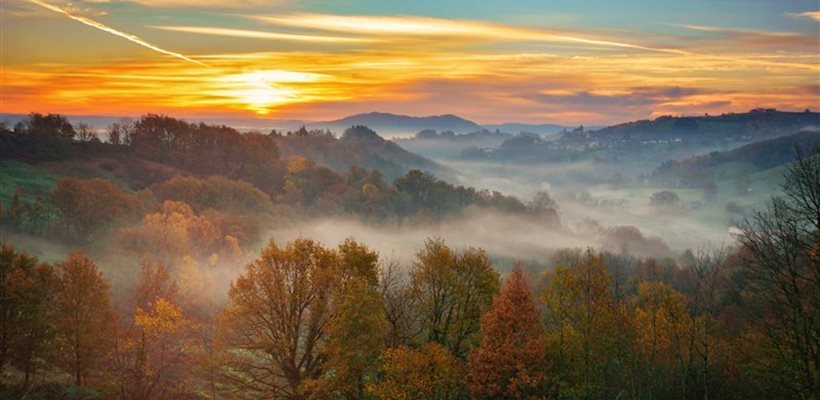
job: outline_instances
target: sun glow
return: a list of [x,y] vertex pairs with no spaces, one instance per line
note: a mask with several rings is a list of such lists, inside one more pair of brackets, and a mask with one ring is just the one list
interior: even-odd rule
[[244,108],[252,111],[260,115],[270,114],[273,108],[285,104],[297,103],[306,100],[307,96],[299,90],[298,84],[303,83],[316,82],[322,78],[321,74],[281,70],[264,70],[223,76],[218,78],[220,86],[224,87],[224,91],[220,90],[222,96],[230,97],[242,104]]

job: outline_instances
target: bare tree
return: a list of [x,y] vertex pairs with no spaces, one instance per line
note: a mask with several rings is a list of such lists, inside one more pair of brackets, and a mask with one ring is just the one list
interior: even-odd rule
[[793,391],[798,397],[811,398],[820,392],[819,366],[820,360],[820,154],[805,158],[798,154],[798,159],[786,173],[783,188],[785,196],[773,198],[766,209],[755,213],[742,227],[742,232],[738,238],[743,247],[745,276],[748,280],[749,305],[756,306],[762,330],[767,339],[767,358],[761,361],[771,371],[770,375],[779,385]]
[[76,138],[81,142],[90,142],[97,138],[97,134],[94,129],[94,128],[89,125],[85,123],[79,123],[75,126]]

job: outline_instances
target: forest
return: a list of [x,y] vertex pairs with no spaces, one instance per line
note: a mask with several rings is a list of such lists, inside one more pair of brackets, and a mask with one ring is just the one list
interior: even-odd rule
[[[22,179],[3,183],[0,209],[0,396],[4,399],[630,399],[818,399],[820,381],[820,155],[807,148],[784,170],[781,192],[739,221],[733,243],[675,252],[658,239],[646,238],[635,228],[590,227],[623,240],[628,236],[651,250],[637,252],[593,242],[585,246],[556,245],[538,261],[528,256],[500,257],[486,249],[431,235],[405,261],[352,234],[338,244],[300,235],[282,240],[270,228],[287,225],[299,228],[320,217],[340,216],[390,229],[401,226],[426,228],[480,215],[504,216],[511,232],[527,220],[561,235],[587,236],[562,225],[558,204],[545,191],[526,201],[494,191],[449,183],[433,174],[447,169],[384,141],[368,128],[354,125],[338,138],[326,131],[248,132],[152,114],[111,124],[103,135],[84,124],[71,124],[65,116],[32,114],[23,123],[0,129],[0,161],[19,169]],[[657,206],[672,202],[672,192],[658,192]]]

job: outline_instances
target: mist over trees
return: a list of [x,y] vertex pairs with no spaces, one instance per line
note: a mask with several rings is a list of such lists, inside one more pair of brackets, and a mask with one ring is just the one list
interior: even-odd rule
[[[447,182],[420,170],[408,170],[389,184],[381,171],[352,166],[341,172],[303,155],[281,158],[283,134],[241,134],[230,128],[189,123],[154,114],[112,126],[105,143],[60,116],[34,114],[25,122],[1,133],[2,155],[72,171],[54,178],[52,186],[16,188],[0,211],[0,398],[141,399],[601,399],[678,399],[817,398],[820,288],[820,157],[802,156],[785,171],[783,193],[751,213],[737,231],[738,245],[676,253],[659,239],[645,236],[635,227],[605,227],[590,221],[578,234],[609,238],[601,248],[563,248],[535,262],[525,260],[510,268],[484,249],[431,236],[418,248],[410,262],[400,262],[353,237],[339,243],[325,243],[309,237],[269,240],[266,229],[287,220],[297,226],[317,215],[345,215],[381,224],[434,224],[468,211],[507,215],[562,230],[557,201],[544,191],[529,201]],[[77,250],[33,255],[27,248],[34,240]],[[360,126],[337,139],[324,135],[321,140],[373,140],[371,132]],[[677,206],[680,199],[672,191],[656,193],[659,209]],[[321,137],[305,130],[292,137]]]

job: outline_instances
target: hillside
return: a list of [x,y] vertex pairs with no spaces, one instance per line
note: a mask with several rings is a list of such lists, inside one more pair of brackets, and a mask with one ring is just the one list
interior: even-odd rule
[[453,171],[431,160],[408,151],[394,143],[385,139],[370,128],[363,126],[354,126],[345,130],[340,138],[336,138],[318,131],[311,131],[301,130],[292,135],[275,137],[276,142],[285,158],[296,155],[302,156],[340,172],[344,172],[353,166],[379,170],[387,180],[392,181],[412,169],[417,169],[431,173],[440,178],[451,181],[456,177]]
[[641,164],[641,168],[654,167],[665,160],[686,158],[718,150],[722,151],[742,146],[753,142],[790,134],[812,127],[820,126],[820,114],[808,111],[800,112],[785,112],[766,109],[737,114],[726,114],[718,116],[662,117],[656,119],[630,122],[592,131],[579,127],[549,140],[533,135],[519,134],[494,147],[468,149],[461,155],[466,159],[526,163],[552,163],[579,160],[591,160],[621,164]]
[[755,173],[784,165],[794,161],[796,157],[795,148],[799,148],[804,154],[812,154],[820,151],[820,132],[812,130],[766,140],[758,141],[732,150],[712,153],[683,160],[671,160],[661,165],[652,172],[652,180],[657,184],[678,187],[700,187],[709,182],[733,179],[741,179]]
[[746,113],[733,113],[714,116],[688,116],[678,117],[666,116],[657,118],[653,120],[644,120],[615,125],[602,129],[590,132],[591,137],[600,138],[634,140],[651,140],[675,138],[720,141],[747,140],[757,140],[797,132],[809,126],[820,126],[820,113],[807,111],[799,112],[778,111],[773,109],[756,109]]

